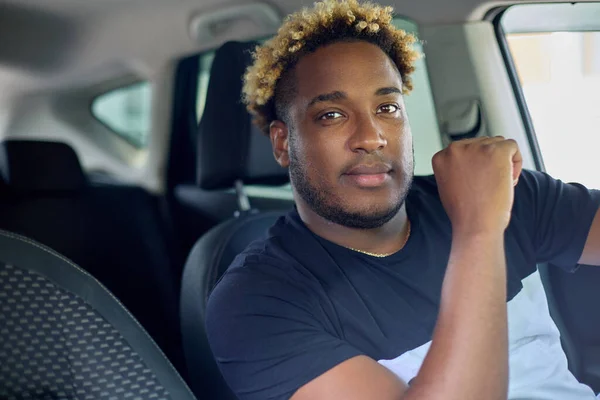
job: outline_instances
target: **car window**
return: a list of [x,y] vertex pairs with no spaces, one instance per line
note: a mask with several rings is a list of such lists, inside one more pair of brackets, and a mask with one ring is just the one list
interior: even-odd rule
[[204,110],[205,103],[210,75],[210,71],[214,57],[216,51],[209,51],[204,53],[199,56],[198,79],[198,87],[196,99],[196,113],[197,121],[199,122]]
[[567,181],[577,181],[589,187],[600,187],[600,159],[597,155],[600,139],[598,132],[600,117],[597,96],[600,91],[600,21],[594,17],[600,13],[600,3],[584,4],[548,4],[513,6],[506,11],[501,21],[526,105],[530,116],[546,171],[555,177]]
[[138,149],[142,149],[148,146],[150,132],[151,118],[151,91],[149,82],[142,82],[130,85],[109,91],[95,98],[92,104],[92,114],[115,134],[122,138]]
[[[431,165],[431,157],[442,148],[442,144],[432,95],[428,76],[425,64],[425,60],[422,58],[416,62],[416,69],[412,76],[414,89],[411,94],[405,97],[405,101],[413,134],[415,153],[415,174],[420,175],[428,175],[433,173]],[[214,57],[214,52],[205,52],[199,56],[198,88],[196,109],[198,122],[202,117],[212,61]],[[418,36],[418,28],[415,23],[405,18],[398,17],[393,20],[396,26]],[[259,193],[264,192],[265,196],[277,196],[277,192],[270,188],[253,187],[248,190],[249,194],[254,194],[257,189]],[[414,46],[421,54],[423,50],[422,45],[419,41]],[[288,184],[285,189],[289,190]]]

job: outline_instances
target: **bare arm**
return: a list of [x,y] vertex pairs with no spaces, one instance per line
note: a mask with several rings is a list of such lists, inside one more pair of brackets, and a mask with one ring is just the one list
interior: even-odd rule
[[497,400],[507,398],[508,379],[508,345],[506,294],[506,272],[503,234],[499,232],[463,236],[455,233],[447,272],[442,291],[442,300],[438,319],[430,349],[421,369],[410,389],[402,399],[484,399]]
[[434,167],[442,201],[452,222],[453,232],[451,253],[442,291],[440,310],[430,349],[418,374],[409,387],[392,373],[372,359],[362,356],[347,360],[300,388],[291,399],[296,400],[343,398],[350,400],[364,400],[368,399],[397,400],[435,399],[454,400],[487,399],[498,400],[507,398],[508,384],[508,345],[506,295],[506,270],[504,250],[504,231],[508,225],[513,198],[513,184],[520,173],[521,159],[515,143],[499,138],[467,141],[442,152],[434,158]]

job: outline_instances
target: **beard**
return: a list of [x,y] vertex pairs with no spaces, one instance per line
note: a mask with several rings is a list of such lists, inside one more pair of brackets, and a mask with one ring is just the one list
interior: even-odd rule
[[290,159],[289,170],[291,182],[296,192],[316,214],[329,221],[345,227],[365,230],[379,228],[388,222],[399,212],[405,201],[412,183],[414,171],[405,174],[404,186],[396,201],[391,205],[385,208],[367,207],[357,211],[351,210],[346,201],[331,190],[327,184],[312,182],[310,178],[310,172],[314,172],[314,176],[320,176],[319,172],[308,163],[298,157],[291,142],[289,155]]

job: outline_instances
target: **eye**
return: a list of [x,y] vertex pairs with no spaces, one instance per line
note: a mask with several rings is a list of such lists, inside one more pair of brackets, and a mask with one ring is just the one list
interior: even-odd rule
[[399,110],[399,106],[395,104],[391,103],[389,104],[385,104],[380,106],[377,111],[378,114],[391,114],[395,113]]
[[333,111],[322,114],[318,119],[321,120],[332,120],[337,119],[343,117],[343,115],[339,112]]

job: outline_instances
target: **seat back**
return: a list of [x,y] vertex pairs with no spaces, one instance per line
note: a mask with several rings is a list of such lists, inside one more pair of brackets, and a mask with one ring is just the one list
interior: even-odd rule
[[25,237],[0,230],[0,399],[115,398],[194,400],[193,395],[169,361],[142,327],[111,293],[94,278],[68,259],[45,246]]
[[87,179],[73,150],[64,143],[8,140],[0,144],[0,169],[5,183],[0,193],[0,228],[26,236],[40,242],[72,260],[98,279],[130,310],[178,368],[183,367],[178,311],[178,289],[179,277],[175,268],[156,199],[140,188],[114,185],[92,185]]

